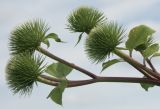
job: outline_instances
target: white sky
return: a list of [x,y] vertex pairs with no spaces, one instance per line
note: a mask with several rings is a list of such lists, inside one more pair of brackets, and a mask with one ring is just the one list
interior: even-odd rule
[[[29,19],[36,18],[41,18],[45,20],[52,27],[50,32],[54,32],[58,34],[63,40],[67,42],[66,44],[59,44],[53,43],[51,48],[49,50],[55,54],[67,60],[83,67],[98,74],[101,70],[101,64],[97,65],[91,64],[86,57],[84,50],[84,40],[76,47],[74,47],[75,43],[76,43],[78,34],[74,34],[65,29],[67,22],[66,18],[71,11],[79,6],[85,5],[88,6],[92,6],[104,12],[109,20],[116,20],[119,24],[123,24],[127,31],[136,25],[143,24],[150,26],[158,32],[155,34],[156,40],[160,40],[159,36],[160,30],[160,17],[159,13],[160,7],[160,0],[11,0],[0,0],[0,30],[1,28],[0,37],[0,61],[0,68],[1,72],[0,81],[0,108],[3,109],[45,109],[99,109],[153,109],[159,109],[160,93],[159,95],[160,89],[159,87],[155,87],[146,92],[141,88],[139,84],[107,83],[101,83],[80,87],[75,88],[67,89],[64,94],[64,100],[63,98],[64,106],[62,107],[58,106],[50,100],[45,99],[52,88],[53,87],[41,84],[37,87],[34,88],[33,93],[30,97],[19,97],[19,95],[13,95],[8,88],[5,79],[5,66],[9,58],[8,42],[9,34],[14,27],[19,24]],[[125,63],[123,64],[118,64],[106,70],[102,75],[117,76],[142,76],[130,66]],[[74,79],[82,79],[87,77],[82,75],[77,71],[73,71],[69,78]],[[156,66],[159,67],[158,61],[155,60]],[[53,62],[50,59],[49,62]],[[85,40],[85,37],[82,38]]]

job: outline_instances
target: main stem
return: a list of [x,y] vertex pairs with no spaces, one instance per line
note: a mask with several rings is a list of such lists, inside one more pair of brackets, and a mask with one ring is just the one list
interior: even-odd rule
[[[125,77],[99,77],[95,79],[81,80],[74,81],[68,80],[68,86],[66,87],[74,87],[86,85],[95,83],[100,82],[116,82],[131,83],[142,83],[153,84],[159,86],[160,86],[160,82],[158,81],[146,78],[141,78]],[[57,86],[58,84],[61,80],[59,82],[55,82],[53,78],[53,81],[51,76],[50,79],[43,77],[45,76],[40,76],[39,78],[38,76],[38,81],[43,83],[46,84],[53,86]]]

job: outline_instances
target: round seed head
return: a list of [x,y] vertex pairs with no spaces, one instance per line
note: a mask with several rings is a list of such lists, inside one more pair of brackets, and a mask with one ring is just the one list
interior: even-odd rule
[[104,23],[106,19],[102,12],[100,12],[96,9],[88,7],[81,7],[77,9],[72,12],[68,19],[68,23],[70,24],[67,25],[69,30],[73,32],[84,32],[88,34],[89,34],[89,33],[93,27],[98,26],[96,25]]
[[121,26],[118,26],[117,23],[116,23],[111,22],[106,24],[100,25],[98,26],[93,29],[92,30],[89,35],[89,36],[86,40],[85,50],[89,57],[93,62],[97,62],[97,63],[105,60],[115,48],[118,45],[122,42],[122,39],[124,35],[123,36],[124,31]]
[[9,86],[13,92],[14,94],[19,93],[22,95],[30,94],[32,91],[34,83],[37,81],[37,77],[43,72],[44,66],[42,66],[43,60],[41,56],[36,57],[27,53],[22,53],[24,54],[19,54],[12,57],[7,65],[6,70],[6,79]]
[[14,54],[18,54],[24,52],[28,52],[33,53],[37,47],[39,47],[44,38],[46,33],[49,29],[49,27],[41,20],[32,20],[34,21],[29,21],[19,26],[18,26],[11,32],[9,45],[11,53]]

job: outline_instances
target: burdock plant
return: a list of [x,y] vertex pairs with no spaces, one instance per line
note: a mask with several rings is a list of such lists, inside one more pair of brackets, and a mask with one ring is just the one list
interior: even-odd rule
[[[50,44],[49,39],[51,38],[58,42],[62,42],[56,33],[48,33],[49,28],[47,24],[42,20],[31,20],[16,27],[11,33],[9,40],[9,46],[11,53],[11,58],[8,63],[6,69],[6,74],[7,82],[11,90],[15,93],[25,94],[30,94],[33,88],[34,83],[40,82],[48,85],[55,86],[55,87],[50,93],[47,98],[51,98],[55,103],[62,105],[62,99],[63,93],[66,88],[81,86],[99,82],[117,82],[138,83],[147,91],[151,87],[156,86],[160,86],[160,74],[151,62],[154,57],[160,56],[159,48],[159,44],[154,41],[153,38],[155,31],[151,28],[145,25],[141,25],[137,26],[130,30],[126,43],[123,39],[127,34],[122,26],[117,23],[107,20],[103,13],[94,8],[88,7],[80,7],[71,13],[68,18],[68,23],[67,27],[70,31],[75,32],[81,32],[77,44],[81,38],[83,33],[87,34],[85,41],[85,51],[88,57],[92,61],[102,65],[102,71],[103,71],[112,65],[122,61],[127,63],[133,67],[143,75],[143,77],[108,77],[110,76],[105,77],[99,76],[87,70],[65,60],[51,53],[42,47],[42,43],[46,44],[49,48]],[[91,78],[86,80],[70,80],[66,77],[72,72],[73,69],[77,70]],[[52,59],[58,61],[48,65],[43,64],[44,58],[35,55],[37,54],[42,54]],[[141,54],[141,58],[143,58],[143,62],[137,60],[132,56],[132,52],[136,52]],[[111,59],[111,54],[116,55],[118,58]]]

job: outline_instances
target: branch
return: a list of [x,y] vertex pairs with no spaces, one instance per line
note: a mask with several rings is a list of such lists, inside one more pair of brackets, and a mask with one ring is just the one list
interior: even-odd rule
[[160,79],[160,75],[159,74],[154,72],[150,69],[146,67],[137,61],[127,55],[120,51],[116,49],[114,51],[115,54],[123,59],[127,62],[132,65],[134,65],[134,67],[143,69],[147,74],[152,76],[158,79],[159,81]]
[[[122,58],[134,67],[141,72],[142,72],[147,76],[152,78],[142,78],[124,77],[100,77],[91,72],[88,71],[80,67],[68,62],[68,61],[62,59],[52,54],[44,49],[40,47],[37,50],[43,54],[51,58],[52,59],[56,60],[73,68],[87,75],[93,79],[84,80],[74,81],[68,80],[68,87],[75,87],[90,84],[98,82],[116,82],[133,83],[146,83],[151,84],[160,85],[160,82],[156,79],[159,79],[160,81],[160,76],[156,74],[150,69],[145,67],[140,63],[133,59],[127,55],[117,50],[116,50],[113,52]],[[56,86],[57,86],[61,79],[49,77],[45,75],[38,77],[38,81],[49,85]]]
[[52,54],[44,49],[40,47],[37,49],[37,50],[43,54],[51,58],[52,59],[56,60],[64,64],[69,66],[70,67],[75,69],[89,76],[90,77],[95,79],[96,78],[98,77],[94,74],[78,66],[71,63],[56,56]]
[[[68,87],[76,87],[86,85],[95,83],[100,82],[116,82],[131,83],[142,83],[153,84],[159,86],[160,86],[160,81],[154,80],[147,78],[142,78],[126,77],[99,77],[95,79],[81,80],[74,81],[68,80]],[[43,83],[46,84],[53,86],[57,86],[58,84],[58,82],[55,82],[51,80],[47,80],[47,79],[40,76],[39,78],[38,76],[38,81]],[[50,79],[52,78],[51,76]]]

